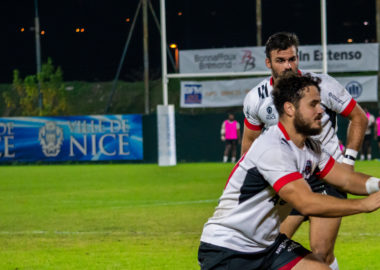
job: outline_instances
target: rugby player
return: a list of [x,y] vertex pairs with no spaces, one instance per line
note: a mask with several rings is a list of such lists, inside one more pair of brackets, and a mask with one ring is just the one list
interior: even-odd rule
[[[320,79],[307,75],[287,74],[277,82],[272,94],[276,110],[279,115],[279,122],[265,130],[255,141],[235,166],[229,178],[214,214],[204,226],[199,249],[198,258],[202,270],[221,269],[251,270],[260,269],[264,270],[309,269],[330,269],[328,264],[309,251],[280,232],[280,224],[294,207],[305,216],[327,217],[332,218],[370,212],[380,208],[380,179],[356,172],[339,163],[329,154],[321,148],[321,142],[310,137],[321,133],[323,129],[323,116],[324,110],[322,105],[319,85]],[[370,195],[362,199],[343,199],[317,193],[312,191],[307,181],[316,171],[320,178],[349,193],[360,195]]]
[[[352,170],[366,130],[368,121],[364,112],[343,86],[330,76],[325,74],[319,75],[312,73],[313,76],[319,77],[322,81],[320,85],[321,91],[321,105],[324,109],[322,120],[322,133],[314,137],[322,142],[322,148],[338,162],[342,163]],[[263,128],[278,124],[278,114],[272,100],[271,92],[275,81],[286,72],[304,73],[297,68],[299,64],[298,53],[299,38],[293,33],[281,32],[271,36],[266,43],[266,65],[272,71],[272,76],[264,80],[251,90],[247,95],[244,102],[244,108],[245,120],[242,144],[242,154],[246,152],[252,143],[261,133]],[[332,269],[338,269],[338,263],[334,255],[334,248],[335,242],[341,222],[341,217],[330,218],[310,217],[310,246],[313,253],[330,265]],[[303,221],[308,219],[294,209],[282,224],[281,231],[291,238]],[[338,198],[346,198],[346,194],[319,180],[318,176],[314,175],[308,179],[313,191],[334,196]],[[351,120],[348,129],[345,155],[341,152],[337,135],[337,113]]]

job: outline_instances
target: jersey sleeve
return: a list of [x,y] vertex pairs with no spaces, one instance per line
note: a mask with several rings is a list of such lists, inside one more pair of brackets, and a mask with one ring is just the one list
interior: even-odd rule
[[261,155],[260,160],[257,165],[258,170],[268,183],[272,186],[274,190],[278,193],[282,187],[291,182],[299,179],[304,178],[297,168],[297,163],[295,155],[287,151],[280,147],[270,149]]
[[340,114],[345,117],[349,115],[354,108],[356,104],[356,102],[345,88],[345,87],[340,84],[337,80],[328,75],[322,75],[321,77],[322,81],[321,84],[322,94],[321,92],[322,98],[322,102],[330,109]]
[[263,126],[263,124],[260,120],[258,116],[259,104],[259,98],[257,92],[257,87],[255,87],[248,93],[244,100],[244,104],[243,111],[245,116],[244,123],[246,127],[252,130],[261,130]]
[[321,157],[318,166],[320,171],[317,174],[318,177],[323,178],[329,173],[335,163],[335,162],[334,158],[324,151],[322,151]]

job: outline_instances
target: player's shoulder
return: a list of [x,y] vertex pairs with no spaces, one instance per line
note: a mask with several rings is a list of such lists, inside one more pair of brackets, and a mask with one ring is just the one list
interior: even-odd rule
[[275,156],[277,152],[278,153],[288,153],[292,151],[292,147],[289,140],[288,141],[287,135],[283,132],[279,126],[280,125],[274,125],[264,130],[263,132],[257,140],[257,144],[261,146],[258,146],[263,149],[263,152],[269,152]]
[[344,87],[336,80],[336,79],[331,76],[327,74],[320,74],[312,73],[313,75],[311,76],[319,78],[321,80],[320,85],[321,90],[331,90],[329,91],[339,90]]
[[327,74],[322,74],[306,71],[308,72],[301,71],[303,75],[305,75],[307,74],[313,77],[319,78],[321,81],[321,85],[324,84],[322,85],[334,84],[338,83],[336,79],[335,79],[331,76]]
[[270,98],[271,96],[270,91],[271,93],[272,87],[270,81],[270,77],[268,77],[263,80],[249,91],[246,96],[244,100],[244,105],[245,107],[249,105],[250,107],[255,106],[261,106],[258,104],[261,104],[266,98]]
[[[246,96],[246,99],[254,99],[262,97],[263,93],[264,95],[263,90],[265,93],[266,88],[269,91],[271,90],[271,86],[270,77],[263,79],[259,84],[258,84],[250,90]],[[270,94],[269,92],[267,93]]]

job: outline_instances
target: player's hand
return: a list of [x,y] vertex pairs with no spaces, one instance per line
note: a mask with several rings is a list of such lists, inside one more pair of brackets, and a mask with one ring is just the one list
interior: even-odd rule
[[380,191],[379,191],[370,195],[366,198],[363,199],[364,206],[365,208],[365,212],[372,212],[380,208]]

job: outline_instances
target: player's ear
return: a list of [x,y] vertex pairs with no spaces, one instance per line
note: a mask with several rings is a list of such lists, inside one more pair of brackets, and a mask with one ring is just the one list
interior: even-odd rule
[[265,61],[265,63],[268,69],[271,69],[271,62],[269,58],[266,58]]
[[290,102],[285,102],[284,105],[284,110],[285,114],[289,116],[293,116],[295,113],[295,108],[294,104],[293,104]]

